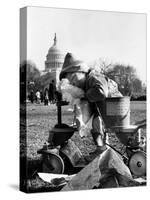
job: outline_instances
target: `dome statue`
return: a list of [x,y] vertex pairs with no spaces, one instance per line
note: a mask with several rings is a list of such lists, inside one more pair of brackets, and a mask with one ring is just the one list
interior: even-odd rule
[[46,57],[45,66],[45,71],[48,72],[52,73],[53,79],[56,83],[58,82],[59,78],[59,74],[61,70],[64,60],[64,55],[59,49],[57,46],[57,42],[56,33],[55,34],[54,41],[53,45],[49,48],[48,53]]

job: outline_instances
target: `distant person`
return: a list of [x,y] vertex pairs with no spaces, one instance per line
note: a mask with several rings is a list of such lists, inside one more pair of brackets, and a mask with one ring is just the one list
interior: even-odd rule
[[32,104],[34,101],[34,94],[33,90],[31,90],[30,95],[30,100]]
[[52,80],[52,81],[49,85],[49,99],[50,103],[55,103],[55,96],[56,88],[54,80]]
[[48,92],[48,88],[46,88],[44,92],[44,105],[48,105],[49,97]]
[[51,82],[49,85],[48,96],[49,94],[49,102],[52,103],[52,96],[53,86]]
[[56,101],[56,85],[54,81],[55,80],[52,80],[53,88],[53,103],[57,102]]
[[44,95],[42,89],[40,92],[41,104],[44,100]]
[[41,91],[37,90],[36,95],[37,103],[40,104],[41,97],[40,92]]

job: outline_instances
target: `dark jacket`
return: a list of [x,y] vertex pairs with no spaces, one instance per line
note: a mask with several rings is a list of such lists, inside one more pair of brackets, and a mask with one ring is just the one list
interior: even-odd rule
[[[86,79],[86,84],[85,89],[86,95],[85,95],[89,102],[92,110],[95,115],[99,115],[99,111],[98,113],[97,108],[98,107],[99,110],[104,121],[105,121],[105,111],[106,105],[105,101],[107,96],[108,98],[108,89],[109,91],[108,84],[108,78],[102,74],[98,73],[94,73],[93,71],[89,73],[88,72]],[[96,106],[97,104],[97,107]]]
[[92,72],[88,74],[87,73],[86,84],[85,90],[86,92],[86,97],[88,98],[89,102],[95,102],[104,101],[107,96],[108,98],[108,81],[107,77],[102,74],[98,73],[94,73]]

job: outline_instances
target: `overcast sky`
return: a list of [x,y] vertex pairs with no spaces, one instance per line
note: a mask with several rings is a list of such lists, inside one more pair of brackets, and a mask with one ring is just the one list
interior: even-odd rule
[[48,50],[53,44],[54,35],[56,31],[59,49],[65,54],[68,52],[71,52],[81,59],[87,62],[90,62],[100,58],[107,60],[108,62],[117,63],[128,65],[131,65],[136,68],[138,76],[146,83],[146,15],[144,14],[123,13],[115,12],[93,11],[61,9],[38,7],[28,7],[27,30],[27,59],[33,61],[36,65],[38,69],[43,70],[45,69],[45,64],[44,64]]

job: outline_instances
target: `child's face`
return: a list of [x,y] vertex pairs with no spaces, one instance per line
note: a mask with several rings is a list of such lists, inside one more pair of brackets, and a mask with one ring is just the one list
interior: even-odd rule
[[84,88],[86,77],[85,73],[80,72],[77,72],[73,73],[67,73],[66,78],[69,80],[70,84],[74,85],[75,86],[80,88]]

